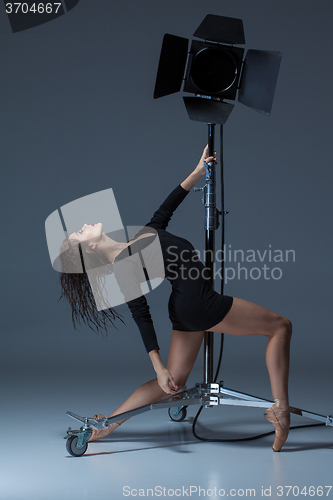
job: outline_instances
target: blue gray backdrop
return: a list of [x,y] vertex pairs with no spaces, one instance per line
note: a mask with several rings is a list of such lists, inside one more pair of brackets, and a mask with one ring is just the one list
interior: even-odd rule
[[[226,244],[231,250],[295,250],[295,261],[283,262],[244,262],[244,268],[280,267],[282,279],[244,279],[245,272],[226,284],[225,293],[258,303],[290,318],[294,326],[290,388],[294,404],[327,414],[332,412],[331,384],[332,336],[332,138],[332,83],[332,3],[325,0],[241,0],[95,1],[81,0],[74,9],[52,22],[13,34],[3,6],[0,13],[1,109],[2,300],[0,365],[5,413],[32,426],[43,420],[43,412],[52,407],[47,417],[51,434],[54,420],[64,432],[69,420],[64,414],[67,409],[85,414],[111,410],[123,399],[122,382],[127,379],[127,394],[154,374],[136,326],[126,305],[119,308],[126,322],[103,339],[83,325],[79,332],[73,332],[70,309],[63,303],[57,303],[60,292],[57,274],[52,268],[46,244],[44,225],[46,217],[60,206],[88,194],[113,187],[124,225],[144,225],[167,195],[196,166],[207,140],[206,125],[189,121],[180,93],[154,101],[153,92],[163,34],[168,33],[189,38],[208,13],[240,18],[244,21],[246,48],[280,50],[283,56],[271,117],[266,117],[237,103],[224,129],[224,144],[226,207]],[[267,398],[271,398],[264,358],[265,338],[225,338],[224,362],[221,374],[227,385]],[[190,193],[173,217],[169,230],[190,240],[198,250],[204,250],[203,210],[198,193]],[[170,285],[166,282],[147,296],[161,349],[165,363],[171,330],[167,309]],[[202,381],[202,360],[200,354],[192,382]],[[38,498],[36,484],[24,498]],[[22,498],[9,490],[4,498]],[[226,262],[227,267],[238,267],[236,262]],[[91,384],[86,392],[83,385],[88,379]]]

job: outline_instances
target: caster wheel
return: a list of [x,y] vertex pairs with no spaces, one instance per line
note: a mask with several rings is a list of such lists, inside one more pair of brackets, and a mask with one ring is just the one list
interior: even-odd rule
[[77,448],[78,437],[76,436],[72,436],[68,438],[66,442],[66,446],[67,452],[71,455],[75,457],[82,456],[86,451],[88,447],[88,446],[87,442],[82,448]]
[[178,414],[174,414],[174,408],[169,408],[168,411],[169,416],[171,420],[178,422],[182,421],[186,418],[187,412],[186,407],[182,407]]

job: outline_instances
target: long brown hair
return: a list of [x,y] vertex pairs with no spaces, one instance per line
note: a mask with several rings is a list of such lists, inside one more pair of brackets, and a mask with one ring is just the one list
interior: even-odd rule
[[[113,272],[113,266],[107,259],[97,252],[90,253],[86,251],[87,247],[87,243],[73,243],[67,238],[63,243],[60,250],[61,269],[68,272],[60,272],[60,278],[61,294],[59,300],[64,299],[69,303],[72,311],[72,319],[75,331],[77,330],[76,326],[81,324],[81,320],[94,331],[97,333],[104,330],[107,335],[107,327],[110,322],[117,330],[114,320],[119,319],[124,323],[122,315],[116,312],[113,308],[109,308],[98,311],[90,282],[93,278],[93,288],[95,293],[103,287],[105,276]],[[90,269],[101,269],[101,271],[89,279],[85,268]]]

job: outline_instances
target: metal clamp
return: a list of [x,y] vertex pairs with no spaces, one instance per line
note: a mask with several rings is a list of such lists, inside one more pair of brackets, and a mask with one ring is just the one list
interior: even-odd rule
[[202,384],[196,384],[197,389],[199,394],[206,395],[206,396],[212,394],[219,394],[220,390],[220,385],[217,383],[204,383]]
[[219,405],[219,398],[215,396],[203,396],[202,399],[202,405],[206,407],[216,406]]

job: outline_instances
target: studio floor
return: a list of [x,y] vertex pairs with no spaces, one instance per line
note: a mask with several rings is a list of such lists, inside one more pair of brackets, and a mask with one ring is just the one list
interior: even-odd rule
[[[271,448],[273,440],[272,435],[257,440],[227,443],[200,442],[192,435],[192,423],[198,407],[189,407],[187,417],[183,422],[171,422],[166,410],[151,411],[133,418],[103,440],[89,444],[87,452],[80,458],[71,457],[66,451],[64,438],[68,427],[78,428],[77,422],[66,415],[67,409],[83,416],[106,411],[106,403],[111,391],[113,395],[112,407],[118,405],[134,388],[128,379],[111,390],[106,377],[101,380],[94,374],[84,377],[45,373],[38,376],[20,373],[8,376],[2,388],[2,400],[7,402],[2,407],[1,472],[0,499],[7,500],[119,499],[129,497],[181,497],[185,498],[258,497],[286,498],[291,497],[333,498],[332,454],[333,450],[333,428],[329,426],[292,430],[282,452],[274,453]],[[272,426],[262,418],[263,410],[259,408],[220,407],[203,409],[196,430],[200,436],[226,438],[240,438],[270,431]],[[327,408],[327,401],[319,388],[312,387],[313,396],[309,410],[323,413]],[[292,425],[312,423],[309,419],[293,416]],[[299,398],[306,397],[306,387]]]

